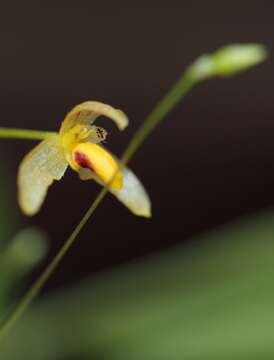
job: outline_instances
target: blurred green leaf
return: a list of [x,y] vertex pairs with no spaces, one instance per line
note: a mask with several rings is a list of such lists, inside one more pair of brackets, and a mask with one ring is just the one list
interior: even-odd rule
[[16,235],[6,246],[0,253],[0,310],[3,311],[9,300],[10,302],[11,291],[20,288],[21,288],[20,283],[28,272],[33,269],[33,267],[39,263],[45,255],[47,250],[47,237],[42,231],[37,228],[29,227],[17,233]]
[[64,290],[42,301],[27,314],[7,338],[1,348],[1,354],[5,360],[14,360],[21,359],[22,353],[27,354],[28,360],[65,359],[72,354],[86,354],[88,359],[124,360],[179,359],[258,359],[274,357],[274,260],[274,213],[265,213],[216,230],[192,240],[188,245],[179,246],[167,252],[148,257],[136,263],[124,266],[111,273],[105,273],[70,289]]

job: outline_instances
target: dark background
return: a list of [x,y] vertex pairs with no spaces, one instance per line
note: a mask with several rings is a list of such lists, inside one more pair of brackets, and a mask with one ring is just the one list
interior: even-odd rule
[[[80,235],[75,245],[48,285],[48,289],[93,273],[179,242],[187,241],[190,236],[215,227],[228,221],[274,205],[274,130],[273,31],[274,3],[270,1],[241,1],[235,2],[205,1],[181,1],[179,6],[169,2],[162,3],[100,2],[41,2],[35,1],[1,6],[0,19],[1,64],[0,69],[0,110],[1,126],[29,128],[44,130],[57,130],[65,114],[73,106],[85,100],[99,100],[123,109],[130,117],[130,127],[121,134],[110,121],[100,121],[110,133],[107,145],[117,154],[121,154],[133,134],[157,101],[178,77],[185,67],[199,55],[229,43],[242,42],[258,42],[266,45],[270,52],[269,61],[239,76],[224,80],[213,80],[197,86],[156,130],[134,157],[130,165],[142,180],[151,196],[153,207],[153,218],[149,220],[132,216],[123,206],[110,196],[105,199]],[[77,174],[69,170],[62,182],[54,184],[41,211],[36,217],[28,219],[21,215],[16,203],[16,171],[21,158],[35,144],[31,141],[13,140],[1,140],[2,160],[12,175],[12,186],[14,193],[11,203],[18,219],[18,228],[28,224],[38,225],[47,231],[51,240],[50,257],[54,254],[78,222],[97,194],[99,188],[94,182],[79,182]]]

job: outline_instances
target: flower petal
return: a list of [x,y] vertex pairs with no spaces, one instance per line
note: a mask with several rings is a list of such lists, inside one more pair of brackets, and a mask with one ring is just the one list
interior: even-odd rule
[[87,124],[91,124],[95,121],[98,116],[105,116],[109,118],[114,121],[120,130],[123,130],[128,124],[128,120],[124,112],[118,109],[113,108],[109,105],[100,102],[94,101],[87,101],[76,106],[67,114],[62,124],[60,131],[61,136],[76,125],[81,124],[85,125]]
[[[121,202],[134,214],[138,216],[151,217],[151,202],[148,194],[142,184],[133,172],[129,168],[125,167],[122,169],[123,185],[120,190],[116,190],[112,188],[109,188],[109,191]],[[103,186],[105,185],[94,173],[87,168],[83,168],[79,170],[80,179],[84,180],[88,180],[93,179],[98,183]]]
[[142,184],[136,176],[130,169],[125,167],[122,171],[123,177],[123,185],[120,190],[116,190],[110,189],[110,192],[114,195],[130,210],[136,215],[141,216],[147,217],[151,217],[151,204],[150,199],[147,192]]
[[60,143],[60,139],[58,133],[41,142],[32,150],[28,153],[22,161],[19,167],[18,178],[18,196],[19,204],[23,212],[27,215],[33,215],[39,211],[47,192],[48,187],[53,183],[53,180],[60,180],[66,171],[68,164],[66,160]]

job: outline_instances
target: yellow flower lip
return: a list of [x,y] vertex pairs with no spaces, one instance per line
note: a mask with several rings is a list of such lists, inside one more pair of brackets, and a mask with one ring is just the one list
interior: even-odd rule
[[59,134],[66,159],[72,168],[79,173],[81,179],[95,178],[104,185],[107,185],[114,190],[121,190],[123,183],[123,175],[119,168],[116,160],[105,149],[98,145],[105,140],[107,133],[104,128],[92,125],[98,116],[103,115],[107,116],[115,122],[120,130],[124,129],[128,123],[127,117],[121,110],[115,109],[105,104],[97,102],[85,102],[73,108],[67,115],[62,124]]
[[87,169],[96,175],[104,184],[108,184],[112,189],[118,190],[122,188],[123,182],[123,178],[122,173],[119,169],[119,166],[110,153],[100,146],[95,144],[87,143],[80,143],[73,148],[72,152],[72,156],[71,165],[76,171],[80,172],[81,169]]

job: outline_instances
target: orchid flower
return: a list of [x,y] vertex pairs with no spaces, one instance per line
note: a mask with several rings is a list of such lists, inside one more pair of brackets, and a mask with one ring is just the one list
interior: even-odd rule
[[19,166],[18,177],[18,198],[21,209],[27,215],[33,215],[38,212],[45,198],[49,186],[56,180],[60,180],[69,166],[78,173],[82,180],[92,179],[101,185],[108,186],[109,191],[130,210],[136,215],[148,217],[151,215],[151,205],[148,194],[134,173],[126,167],[120,167],[119,161],[100,144],[106,139],[107,134],[106,130],[93,124],[97,117],[103,115],[114,121],[121,131],[128,125],[128,119],[122,111],[105,104],[94,101],[87,101],[76,106],[67,114],[58,133],[54,133],[41,142],[26,155]]

